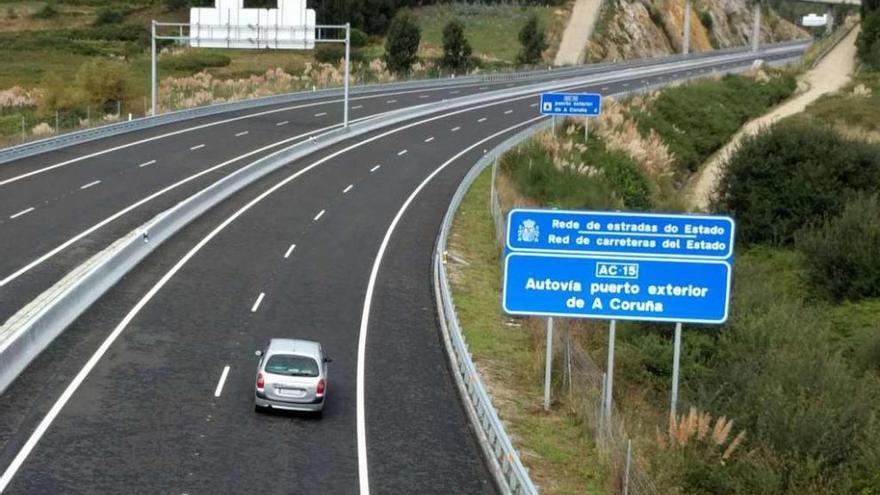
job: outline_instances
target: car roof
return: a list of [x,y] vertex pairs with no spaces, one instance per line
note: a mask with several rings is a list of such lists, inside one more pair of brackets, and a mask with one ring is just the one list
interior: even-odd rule
[[319,343],[312,341],[297,339],[276,338],[270,340],[267,352],[271,354],[285,353],[289,353],[307,355],[315,357],[319,357],[321,353],[321,347]]

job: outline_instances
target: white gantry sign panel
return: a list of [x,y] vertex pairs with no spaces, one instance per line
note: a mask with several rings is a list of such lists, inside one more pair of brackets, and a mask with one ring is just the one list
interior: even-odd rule
[[813,27],[824,26],[828,23],[827,15],[818,15],[812,13],[802,17],[802,26],[807,27]]
[[278,0],[278,9],[243,8],[243,0],[215,0],[215,8],[190,8],[190,45],[194,47],[220,48],[283,49],[314,49],[316,18],[315,11],[306,7],[306,0]]

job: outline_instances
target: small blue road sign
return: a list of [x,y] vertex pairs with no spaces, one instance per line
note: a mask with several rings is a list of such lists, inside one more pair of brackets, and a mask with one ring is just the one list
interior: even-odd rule
[[597,117],[601,111],[601,95],[594,93],[542,93],[540,97],[540,112],[544,115]]
[[722,216],[631,213],[526,209],[513,209],[509,214],[506,247],[511,251],[545,252],[624,256],[641,256],[710,259],[730,259],[733,253],[734,223],[731,218]]
[[635,258],[627,259],[578,255],[510,252],[504,262],[503,307],[508,314],[525,315],[695,323],[722,323],[727,319],[731,268],[729,262],[713,260],[685,260],[662,258]]

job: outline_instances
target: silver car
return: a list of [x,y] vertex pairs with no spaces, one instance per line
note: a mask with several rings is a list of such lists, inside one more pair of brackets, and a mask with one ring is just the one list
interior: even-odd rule
[[256,355],[260,357],[256,378],[255,393],[255,410],[259,412],[268,408],[297,411],[322,412],[327,389],[327,365],[331,360],[325,356],[319,343],[305,340],[291,339],[272,339],[264,351],[256,351]]

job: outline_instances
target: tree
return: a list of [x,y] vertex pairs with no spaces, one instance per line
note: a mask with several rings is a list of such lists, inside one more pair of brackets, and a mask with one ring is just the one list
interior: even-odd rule
[[472,61],[471,56],[472,50],[465,36],[462,24],[456,20],[452,20],[446,24],[443,30],[443,56],[441,60],[441,66],[455,71],[465,71],[470,68]]
[[522,65],[534,65],[540,62],[542,58],[542,53],[547,47],[544,32],[539,29],[538,19],[536,15],[532,14],[519,33],[518,38],[522,46],[521,50],[517,58],[518,63]]
[[389,70],[400,75],[407,74],[417,59],[417,52],[420,41],[420,29],[413,14],[405,9],[399,11],[392,20],[385,43],[385,59]]
[[862,0],[861,13],[863,20],[871,13],[880,10],[880,0]]
[[858,56],[864,63],[876,69],[880,69],[880,8],[867,14],[864,18],[862,24],[862,29],[859,34],[857,42]]

